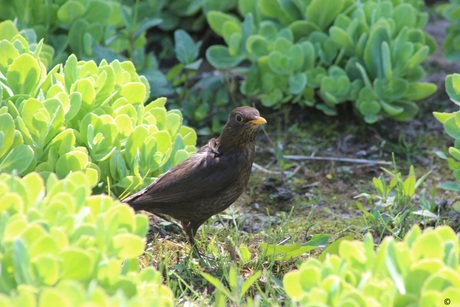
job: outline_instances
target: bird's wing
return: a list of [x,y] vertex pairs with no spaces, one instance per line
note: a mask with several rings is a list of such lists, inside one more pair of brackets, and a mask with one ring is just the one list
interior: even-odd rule
[[227,156],[218,156],[208,148],[202,148],[201,150],[177,166],[165,173],[149,186],[124,200],[131,205],[154,203],[168,203],[182,201],[190,201],[202,198],[207,197],[211,194],[217,193],[238,179],[238,167]]

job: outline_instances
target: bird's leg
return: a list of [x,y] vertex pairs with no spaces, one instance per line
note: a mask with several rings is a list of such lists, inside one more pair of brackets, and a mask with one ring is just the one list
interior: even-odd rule
[[190,243],[192,247],[194,254],[198,256],[198,257],[202,259],[202,254],[199,250],[195,240],[194,241],[194,237],[198,229],[201,225],[203,223],[202,221],[198,222],[186,222],[182,221],[181,223],[184,230],[188,237]]
[[181,224],[184,231],[187,234],[190,244],[194,245],[195,243],[194,238],[190,231],[190,226],[191,222],[187,222],[181,221]]

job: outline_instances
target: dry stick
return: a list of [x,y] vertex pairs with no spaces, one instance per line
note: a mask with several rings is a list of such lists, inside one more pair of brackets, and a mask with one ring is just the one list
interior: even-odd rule
[[[272,171],[266,168],[261,166],[254,162],[253,163],[253,167],[256,169],[269,174],[278,175],[282,174],[282,172],[280,171]],[[299,165],[293,170],[295,171],[285,171],[284,173],[288,173],[291,176],[295,175],[300,169],[302,167]]]
[[311,156],[291,155],[285,155],[283,156],[285,159],[296,160],[309,160],[326,161],[330,161],[345,162],[363,164],[372,164],[387,165],[391,165],[392,163],[393,162],[377,160],[359,159],[350,158],[332,157]]
[[276,175],[280,175],[282,173],[279,171],[272,171],[257,164],[258,163],[256,163],[254,161],[252,166],[256,169],[264,172],[270,174]]

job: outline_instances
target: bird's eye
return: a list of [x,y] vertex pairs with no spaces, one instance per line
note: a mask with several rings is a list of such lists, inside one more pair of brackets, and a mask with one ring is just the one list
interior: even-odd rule
[[241,123],[242,121],[243,123],[243,118],[240,114],[236,114],[235,118],[237,122]]

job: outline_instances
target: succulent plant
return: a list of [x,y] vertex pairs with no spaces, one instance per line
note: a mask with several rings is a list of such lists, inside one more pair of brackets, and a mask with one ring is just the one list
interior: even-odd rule
[[283,281],[286,292],[292,300],[306,306],[332,306],[339,305],[362,306],[426,306],[447,305],[451,302],[456,302],[460,300],[460,274],[459,261],[460,249],[459,238],[451,228],[447,226],[426,229],[422,232],[419,226],[415,226],[407,234],[402,242],[396,242],[393,237],[386,237],[381,245],[376,247],[370,234],[366,235],[364,242],[343,240],[339,246],[338,254],[328,254],[324,260],[310,259],[301,264],[299,269],[286,274]]
[[5,173],[0,174],[0,265],[0,304],[4,306],[46,306],[58,304],[60,306],[74,306],[93,303],[102,306],[107,306],[124,302],[128,305],[145,306],[161,305],[173,306],[172,290],[162,284],[162,275],[151,267],[140,271],[137,257],[143,254],[148,223],[146,215],[136,215],[130,207],[106,195],[91,195],[92,184],[87,175],[81,171],[75,171],[60,181],[54,173],[45,180],[37,172],[31,172],[22,178]]
[[166,111],[166,98],[160,98],[144,106],[149,93],[148,83],[144,77],[137,75],[133,63],[115,61],[110,64],[103,60],[98,66],[94,61],[78,61],[75,56],[70,56],[64,65],[58,65],[48,72],[40,57],[44,43],[35,44],[30,48],[25,38],[21,36],[12,23],[7,21],[0,24],[0,50],[4,58],[0,64],[2,95],[0,107],[0,143],[0,170],[6,172],[16,170],[23,175],[35,170],[45,176],[55,172],[61,179],[73,171],[84,170],[90,177],[96,192],[111,190],[116,196],[127,190],[132,191],[148,184],[168,169],[184,160],[195,151],[196,135],[193,129],[182,125],[182,114],[177,110]]
[[[453,174],[457,182],[447,182],[441,185],[444,188],[460,192],[460,124],[458,119],[460,118],[460,111],[456,111],[454,112],[433,112],[436,119],[441,123],[442,123],[447,134],[454,139],[454,144],[448,150],[450,157],[448,157],[442,153],[437,153],[443,158],[447,160],[450,169],[453,170]],[[452,74],[447,76],[445,81],[446,91],[453,103],[460,105],[460,74]]]
[[[238,73],[243,72],[246,77],[241,87],[243,93],[260,99],[264,105],[278,107],[282,104],[290,102],[319,108],[329,115],[335,115],[337,104],[351,101],[358,112],[369,124],[387,116],[397,120],[408,120],[417,113],[418,107],[414,102],[433,94],[437,87],[431,83],[420,82],[425,72],[421,65],[435,48],[434,40],[422,30],[428,19],[427,14],[421,11],[421,1],[364,1],[360,2],[344,0],[281,1],[261,0],[260,1],[240,2],[238,7],[244,21],[232,15],[218,11],[210,11],[207,15],[208,23],[215,33],[223,37],[226,45],[215,45],[208,48],[206,55],[209,62],[218,69],[225,70],[237,69]],[[237,68],[244,60],[252,64],[247,69]]]

